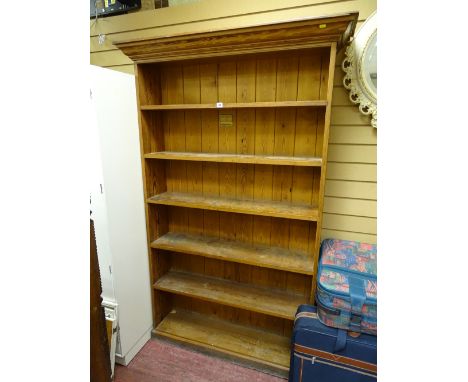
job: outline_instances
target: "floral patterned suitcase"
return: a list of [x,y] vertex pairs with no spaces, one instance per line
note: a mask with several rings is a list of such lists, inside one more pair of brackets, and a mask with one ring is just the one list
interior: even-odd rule
[[318,318],[327,326],[375,335],[377,334],[377,253],[375,245],[343,240],[325,239],[322,243],[318,269],[316,298]]

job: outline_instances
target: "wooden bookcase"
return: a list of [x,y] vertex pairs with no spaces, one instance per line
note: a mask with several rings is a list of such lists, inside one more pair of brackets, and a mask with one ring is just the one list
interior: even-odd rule
[[114,43],[135,62],[144,183],[155,334],[208,348],[284,370],[289,367],[289,346],[295,311],[300,303],[314,303],[314,291],[321,226],[331,104],[336,50],[346,42],[354,31],[358,13],[229,30]]

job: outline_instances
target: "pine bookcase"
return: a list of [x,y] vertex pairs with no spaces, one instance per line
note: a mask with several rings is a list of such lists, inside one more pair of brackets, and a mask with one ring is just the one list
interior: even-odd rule
[[315,276],[320,241],[334,68],[336,51],[348,41],[356,26],[357,12],[335,16],[300,20],[252,27],[120,42],[115,43],[135,64],[141,147],[155,334],[259,363],[284,371],[289,367],[289,346],[295,311],[300,303],[314,303]]

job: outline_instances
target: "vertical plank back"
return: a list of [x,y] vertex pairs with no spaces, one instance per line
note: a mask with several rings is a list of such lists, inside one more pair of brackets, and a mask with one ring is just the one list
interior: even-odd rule
[[[255,95],[256,59],[247,59],[237,61],[236,78],[236,102],[255,102]],[[255,123],[255,110],[243,109],[237,110],[236,127],[236,153],[241,154],[253,154],[255,141],[254,131],[252,127]],[[253,166],[236,164],[236,198],[242,200],[252,200],[254,192],[254,171]],[[253,233],[253,217],[250,215],[239,215],[235,217],[236,237],[245,242],[252,243]],[[239,264],[239,281],[252,283],[252,267],[244,264]],[[244,311],[239,313],[242,317],[241,320],[247,321],[251,322],[257,315],[252,312]]]
[[[191,152],[202,152],[202,125],[201,112],[197,110],[185,110],[186,151]],[[198,64],[185,64],[183,67],[183,79],[184,103],[201,103],[201,98],[200,69]],[[203,181],[203,170],[202,163],[196,162],[186,162],[187,180],[187,192],[198,194],[202,194],[203,188],[202,179]],[[188,219],[188,232],[196,234],[203,234],[203,214],[196,210],[192,209],[187,209]],[[188,259],[190,265],[189,270],[195,272],[204,273],[205,261],[203,257],[193,256]]]
[[[220,62],[218,66],[218,97],[220,102],[236,102],[237,96],[237,90],[236,86],[237,78],[237,66],[235,61],[229,61],[225,62]],[[235,110],[220,110],[218,117],[226,116],[233,123],[218,124],[219,132],[219,153],[236,153],[237,115]],[[220,194],[230,198],[236,198],[236,164],[226,163],[219,163],[219,170]],[[219,212],[220,224],[220,238],[236,240],[236,215],[231,213]],[[239,265],[234,263],[224,262],[224,278],[239,282]]]

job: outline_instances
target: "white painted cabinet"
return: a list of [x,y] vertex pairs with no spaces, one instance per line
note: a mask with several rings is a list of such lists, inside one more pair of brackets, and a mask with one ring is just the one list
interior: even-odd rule
[[118,337],[116,353],[116,362],[127,365],[151,336],[152,322],[148,257],[147,250],[144,202],[139,145],[139,138],[134,76],[91,65],[91,94],[92,114],[95,118],[90,122],[92,129],[93,171],[91,185],[91,203],[92,217],[95,222],[96,237],[103,291],[103,303],[108,305],[117,304],[118,320]]

